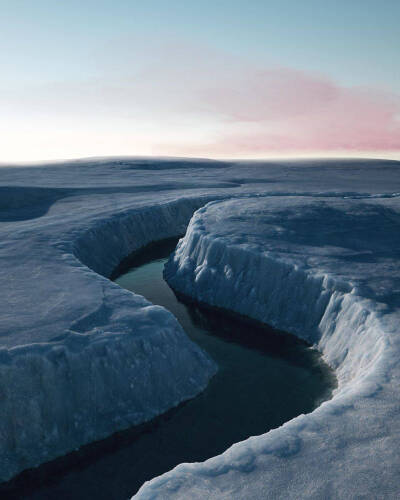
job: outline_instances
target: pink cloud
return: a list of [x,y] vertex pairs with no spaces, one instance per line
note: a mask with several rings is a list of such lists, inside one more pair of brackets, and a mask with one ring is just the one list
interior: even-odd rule
[[[124,40],[118,46],[112,45],[104,57],[103,50],[96,62],[103,70],[95,76],[82,81],[55,81],[34,85],[23,85],[0,92],[0,105],[4,114],[16,123],[16,130],[23,128],[28,121],[34,123],[37,134],[46,139],[49,131],[63,129],[65,123],[77,122],[88,132],[88,137],[97,149],[99,129],[116,136],[125,138],[126,154],[166,154],[235,156],[262,155],[286,153],[400,151],[400,97],[381,91],[358,87],[346,87],[323,76],[290,68],[275,67],[271,63],[258,68],[253,62],[206,47],[179,42],[147,47],[147,42]],[[75,129],[68,130],[68,136],[79,145],[82,134]],[[108,154],[121,154],[120,149],[112,149]],[[68,141],[62,150],[73,148]]]
[[342,150],[355,151],[400,150],[400,99],[395,96],[369,89],[359,88],[347,88],[321,77],[294,70],[278,69],[256,71],[229,82],[218,82],[203,92],[203,97],[209,109],[226,120],[227,132],[206,146],[211,153],[222,153],[231,154],[255,152],[327,151]]

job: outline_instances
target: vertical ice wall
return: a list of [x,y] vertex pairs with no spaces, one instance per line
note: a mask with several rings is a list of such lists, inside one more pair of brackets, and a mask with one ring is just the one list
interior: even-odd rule
[[339,385],[332,400],[324,403],[311,414],[300,416],[277,429],[234,445],[222,455],[198,464],[183,464],[144,485],[135,497],[139,499],[228,498],[248,499],[269,498],[397,498],[399,461],[395,458],[400,441],[400,427],[397,415],[400,401],[395,381],[400,374],[398,331],[400,317],[395,291],[400,275],[396,242],[400,213],[399,200],[354,200],[295,197],[214,201],[196,212],[185,235],[165,268],[165,277],[173,288],[202,302],[237,312],[297,334],[315,345],[337,374]]

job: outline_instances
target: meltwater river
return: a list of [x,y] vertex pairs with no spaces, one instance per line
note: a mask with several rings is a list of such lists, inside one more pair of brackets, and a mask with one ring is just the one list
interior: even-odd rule
[[190,338],[204,349],[218,364],[219,370],[203,393],[148,424],[116,435],[98,444],[86,446],[82,452],[71,454],[64,464],[52,469],[43,468],[42,474],[34,474],[18,484],[18,488],[11,487],[9,491],[16,498],[49,499],[126,499],[133,495],[144,482],[171,469],[179,463],[201,461],[221,453],[234,443],[277,427],[300,414],[310,412],[319,404],[330,397],[335,384],[335,379],[316,351],[294,336],[214,310],[178,298],[163,279],[163,267],[177,240],[168,240],[149,246],[124,263],[114,275],[121,274],[114,280],[122,287],[144,296],[153,303],[164,306],[175,315]]

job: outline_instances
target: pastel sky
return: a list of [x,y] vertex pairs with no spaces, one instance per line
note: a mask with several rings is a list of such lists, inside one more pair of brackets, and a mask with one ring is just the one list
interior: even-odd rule
[[229,158],[252,158],[330,156],[350,156],[400,158],[400,0],[394,0],[270,0],[67,0],[0,0],[0,162],[30,161],[104,155],[161,155]]

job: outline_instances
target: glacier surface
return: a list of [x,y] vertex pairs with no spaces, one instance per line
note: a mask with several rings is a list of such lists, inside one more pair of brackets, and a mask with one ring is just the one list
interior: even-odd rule
[[139,499],[156,498],[397,498],[400,491],[399,481],[400,459],[396,455],[400,445],[399,398],[398,386],[400,350],[398,337],[400,320],[400,197],[360,197],[261,196],[211,202],[194,214],[186,233],[165,268],[165,278],[174,289],[201,302],[233,311],[293,333],[305,339],[321,351],[325,360],[335,371],[339,383],[333,398],[308,415],[301,415],[278,429],[235,445],[223,454],[200,464],[184,464],[145,485],[137,495]]
[[297,334],[315,345],[334,369],[340,384],[332,400],[268,433],[234,445],[222,455],[200,464],[184,464],[144,485],[136,498],[352,498],[357,497],[396,498],[399,492],[399,349],[399,219],[400,163],[387,161],[233,162],[136,158],[102,158],[29,166],[0,167],[0,311],[0,480],[4,481],[23,470],[60,456],[82,445],[147,420],[203,390],[217,366],[188,338],[170,312],[116,286],[107,279],[122,259],[148,242],[186,233],[165,272],[172,287],[209,304],[239,312]]

